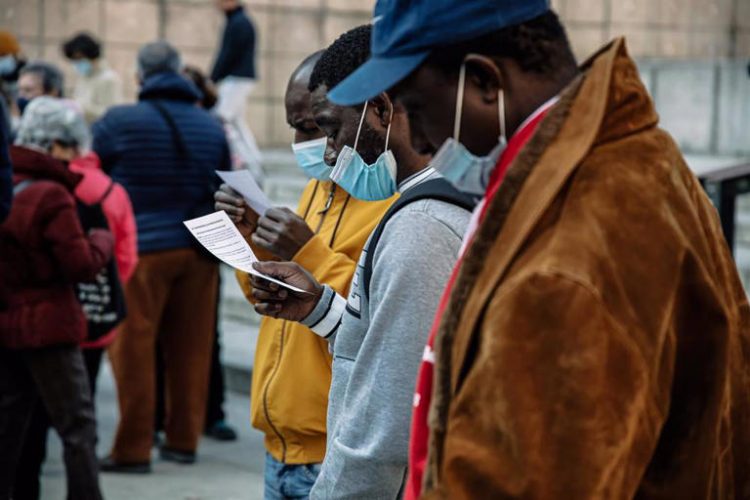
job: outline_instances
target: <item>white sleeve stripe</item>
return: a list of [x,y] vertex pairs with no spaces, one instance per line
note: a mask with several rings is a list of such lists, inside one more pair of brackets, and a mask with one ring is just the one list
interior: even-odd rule
[[331,296],[331,297],[326,308],[326,312],[313,324],[308,327],[313,330],[314,330],[316,326],[317,326],[326,318],[329,313],[334,301],[337,294],[334,292]]
[[325,338],[329,337],[338,327],[345,311],[346,305],[346,299],[336,293],[327,313],[311,330],[318,335]]

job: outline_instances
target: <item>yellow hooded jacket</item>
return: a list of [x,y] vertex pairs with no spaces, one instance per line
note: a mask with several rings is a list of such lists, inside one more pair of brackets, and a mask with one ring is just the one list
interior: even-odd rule
[[[265,449],[277,460],[289,464],[305,464],[323,462],[326,446],[326,418],[329,388],[331,380],[331,358],[326,341],[299,323],[264,317],[259,331],[252,377],[251,414],[252,426],[265,433]],[[370,234],[396,197],[376,202],[359,201],[332,183],[312,180],[306,187],[300,200],[297,212],[317,234],[294,256],[293,261],[310,271],[319,282],[330,285],[339,293],[346,296],[361,252]],[[252,302],[248,274],[237,272],[237,279],[248,300]],[[257,251],[261,259],[269,254]]]

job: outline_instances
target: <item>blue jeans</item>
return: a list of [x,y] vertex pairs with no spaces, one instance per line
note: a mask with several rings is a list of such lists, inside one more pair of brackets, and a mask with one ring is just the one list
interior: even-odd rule
[[265,474],[264,500],[308,499],[311,490],[316,480],[321,468],[321,464],[296,464],[292,465],[282,463],[273,458],[270,454],[266,453]]

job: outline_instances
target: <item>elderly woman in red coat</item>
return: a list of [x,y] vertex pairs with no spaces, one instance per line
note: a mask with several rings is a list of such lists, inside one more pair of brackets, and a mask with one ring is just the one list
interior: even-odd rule
[[14,173],[14,201],[8,218],[0,227],[0,276],[7,293],[4,307],[0,314],[0,455],[0,498],[10,497],[15,471],[29,417],[36,399],[41,400],[63,442],[69,498],[86,500],[100,498],[95,451],[96,423],[84,362],[78,345],[86,336],[86,321],[74,292],[74,283],[92,279],[112,256],[113,238],[107,230],[93,230],[85,235],[78,218],[73,192],[81,177],[70,171],[62,160],[69,145],[59,131],[59,124],[40,113],[47,98],[29,104],[23,119],[16,146],[10,149]]

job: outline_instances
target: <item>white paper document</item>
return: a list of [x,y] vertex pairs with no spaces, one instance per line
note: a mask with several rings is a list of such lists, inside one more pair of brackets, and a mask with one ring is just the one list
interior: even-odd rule
[[294,291],[304,293],[308,292],[256,271],[251,265],[258,260],[251,248],[229,217],[223,210],[208,215],[183,222],[192,235],[213,255],[232,267],[260,277]]
[[216,171],[217,175],[227,184],[233,189],[242,195],[249,207],[259,215],[263,216],[268,209],[272,207],[271,202],[254,179],[250,171],[245,169],[238,171]]

